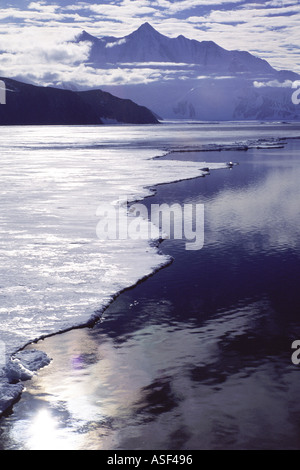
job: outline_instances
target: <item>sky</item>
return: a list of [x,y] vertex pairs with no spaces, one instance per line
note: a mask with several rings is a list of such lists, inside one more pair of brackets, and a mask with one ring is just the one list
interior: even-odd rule
[[108,35],[122,37],[137,29],[143,22],[148,22],[161,33],[170,37],[176,37],[181,34],[191,39],[201,40],[211,40],[229,50],[246,50],[259,57],[266,59],[274,68],[292,70],[300,73],[300,0],[249,0],[125,0],[102,1],[92,0],[75,2],[70,0],[39,1],[18,0],[0,0],[0,75],[4,77],[21,78],[34,83],[49,84],[64,77],[66,81],[71,81],[76,74],[94,77],[94,71],[83,63],[88,59],[89,47],[87,43],[74,44],[71,40],[83,30],[97,37]]

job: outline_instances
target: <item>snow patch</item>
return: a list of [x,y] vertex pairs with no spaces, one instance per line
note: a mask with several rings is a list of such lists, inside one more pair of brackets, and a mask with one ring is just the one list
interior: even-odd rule
[[29,350],[24,350],[17,353],[13,356],[13,360],[17,362],[24,368],[32,373],[45,366],[49,364],[51,360],[47,355],[47,354],[42,351],[31,349],[27,349]]

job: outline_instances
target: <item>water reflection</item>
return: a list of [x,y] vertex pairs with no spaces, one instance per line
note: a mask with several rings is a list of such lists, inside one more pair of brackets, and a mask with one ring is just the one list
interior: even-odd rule
[[29,429],[29,434],[28,445],[29,449],[36,450],[47,450],[60,449],[61,443],[58,435],[57,434],[57,425],[56,421],[46,409],[41,409],[37,414],[32,423]]
[[[267,175],[266,179],[253,186],[233,191],[228,189],[212,200],[207,216],[207,222],[209,226],[209,236],[206,240],[207,244],[219,244],[225,236],[229,237],[233,233],[238,231],[239,236],[243,236],[243,247],[250,253],[265,252],[298,248],[299,242],[299,228],[295,220],[299,220],[300,210],[299,202],[300,198],[300,188],[299,184],[300,172],[300,166],[289,168],[283,168]],[[218,230],[222,225],[222,231]]]
[[233,172],[220,172],[210,176],[209,185],[203,179],[159,188],[154,201],[197,201],[206,204],[206,244],[198,253],[188,253],[179,241],[165,241],[163,251],[175,257],[173,264],[135,288],[121,295],[106,312],[103,321],[92,329],[76,330],[62,336],[56,336],[34,346],[47,351],[54,359],[51,365],[40,372],[39,376],[29,383],[27,391],[2,429],[2,441],[12,448],[30,448],[40,444],[33,441],[32,430],[38,428],[41,410],[46,408],[45,421],[52,420],[48,427],[52,443],[59,435],[65,448],[90,449],[300,449],[300,418],[298,369],[291,362],[291,342],[300,337],[299,248],[299,165],[294,142],[282,161],[282,154],[273,150],[260,161],[261,152],[253,153]]
[[[117,449],[137,449],[252,448],[299,447],[298,424],[299,409],[297,405],[300,386],[296,370],[290,362],[290,346],[288,332],[280,332],[276,325],[276,314],[265,298],[259,302],[248,304],[204,322],[201,327],[191,323],[149,323],[136,329],[134,334],[123,331],[123,335],[112,337],[103,325],[91,330],[86,329],[70,332],[62,338],[58,336],[47,340],[47,349],[54,359],[53,363],[28,385],[28,392],[36,407],[26,405],[26,395],[17,406],[18,421],[13,419],[9,437],[24,448],[50,448]],[[145,307],[144,316],[156,312],[159,306],[150,302]],[[126,314],[124,299],[113,307],[115,312]],[[173,304],[168,304],[164,315],[172,317]],[[46,433],[37,431],[43,417]],[[43,403],[50,408],[45,412],[40,410]],[[78,368],[78,346],[81,350],[80,363]],[[23,432],[19,431],[23,422]]]

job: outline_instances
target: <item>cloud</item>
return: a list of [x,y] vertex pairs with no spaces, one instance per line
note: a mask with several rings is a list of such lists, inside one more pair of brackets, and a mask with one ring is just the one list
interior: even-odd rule
[[[187,71],[184,64],[158,64],[154,63],[142,64],[122,64],[118,67],[96,70],[88,64],[88,60],[91,44],[87,42],[73,43],[74,35],[68,28],[63,31],[59,31],[50,27],[42,29],[43,35],[34,25],[20,30],[16,26],[14,35],[7,34],[2,36],[2,50],[6,52],[0,53],[0,75],[13,78],[40,85],[49,86],[63,86],[76,85],[79,89],[100,88],[105,85],[119,85],[152,83],[159,80],[170,80],[177,77],[181,77]],[[163,65],[167,67],[162,70]]]
[[298,48],[300,37],[299,25],[300,19],[300,8],[299,3],[286,1],[283,6],[277,2],[263,2],[263,4],[251,4],[247,3],[229,11],[213,10],[202,16],[192,16],[187,19],[187,22],[192,24],[196,28],[205,29],[205,34],[202,30],[201,35],[212,40],[216,38],[221,38],[217,42],[223,47],[227,49],[232,49],[247,50],[255,55],[268,60],[274,68],[294,70],[300,72],[300,52]]
[[[161,33],[171,38],[182,34],[191,39],[215,41],[221,46],[227,49],[247,50],[255,55],[268,60],[274,68],[292,70],[300,72],[300,6],[298,0],[269,0],[265,1],[225,0],[146,0],[82,1],[77,3],[66,0],[57,0],[50,3],[42,0],[27,2],[20,0],[17,7],[7,0],[3,0],[0,15],[1,48],[0,63],[1,74],[15,76],[23,72],[23,77],[46,77],[54,76],[63,79],[63,75],[70,76],[72,66],[76,67],[87,60],[89,49],[88,43],[73,46],[69,40],[84,29],[94,36],[114,36],[121,39],[139,27],[141,23],[148,21]],[[120,72],[105,71],[102,76],[105,82],[126,80],[124,66]],[[155,75],[150,75],[153,65],[149,64],[149,68],[139,67],[136,80],[144,81],[155,79]],[[88,83],[95,83],[98,79],[86,65],[79,69],[81,81],[85,72]],[[172,77],[170,66],[165,79]],[[130,67],[126,72],[133,78]],[[113,47],[115,43],[111,42],[107,47]],[[155,73],[159,74],[158,64]]]
[[116,46],[121,45],[126,43],[126,39],[124,38],[114,42],[108,43],[107,43],[105,47],[107,48],[111,48]]
[[290,80],[285,80],[284,82],[280,82],[277,80],[273,80],[265,82],[254,81],[253,84],[255,88],[269,87],[282,88],[294,88],[294,82]]
[[69,69],[77,66],[88,59],[91,44],[84,42],[76,44],[70,40],[74,38],[68,29],[61,31],[55,35],[52,28],[43,28],[42,33],[40,28],[33,26],[20,29],[15,26],[15,34],[3,34],[1,40],[1,47],[3,52],[0,55],[0,72],[2,76],[23,78],[27,81],[33,81],[36,83],[43,84],[44,77],[51,75],[55,79]]
[[39,1],[41,2],[32,2],[28,5],[28,9],[31,10],[35,10],[42,11],[50,13],[54,13],[55,11],[59,9],[59,6],[54,4],[50,4],[50,5],[43,1]]

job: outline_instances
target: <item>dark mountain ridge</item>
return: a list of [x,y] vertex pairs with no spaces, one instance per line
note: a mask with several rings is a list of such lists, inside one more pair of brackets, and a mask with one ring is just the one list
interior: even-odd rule
[[5,84],[6,90],[6,104],[0,105],[0,125],[101,125],[108,121],[132,124],[154,124],[159,122],[150,110],[143,106],[139,106],[129,99],[124,99],[118,98],[109,93],[100,90],[78,91],[80,92],[50,87],[44,87],[27,84],[8,78],[0,77]]

